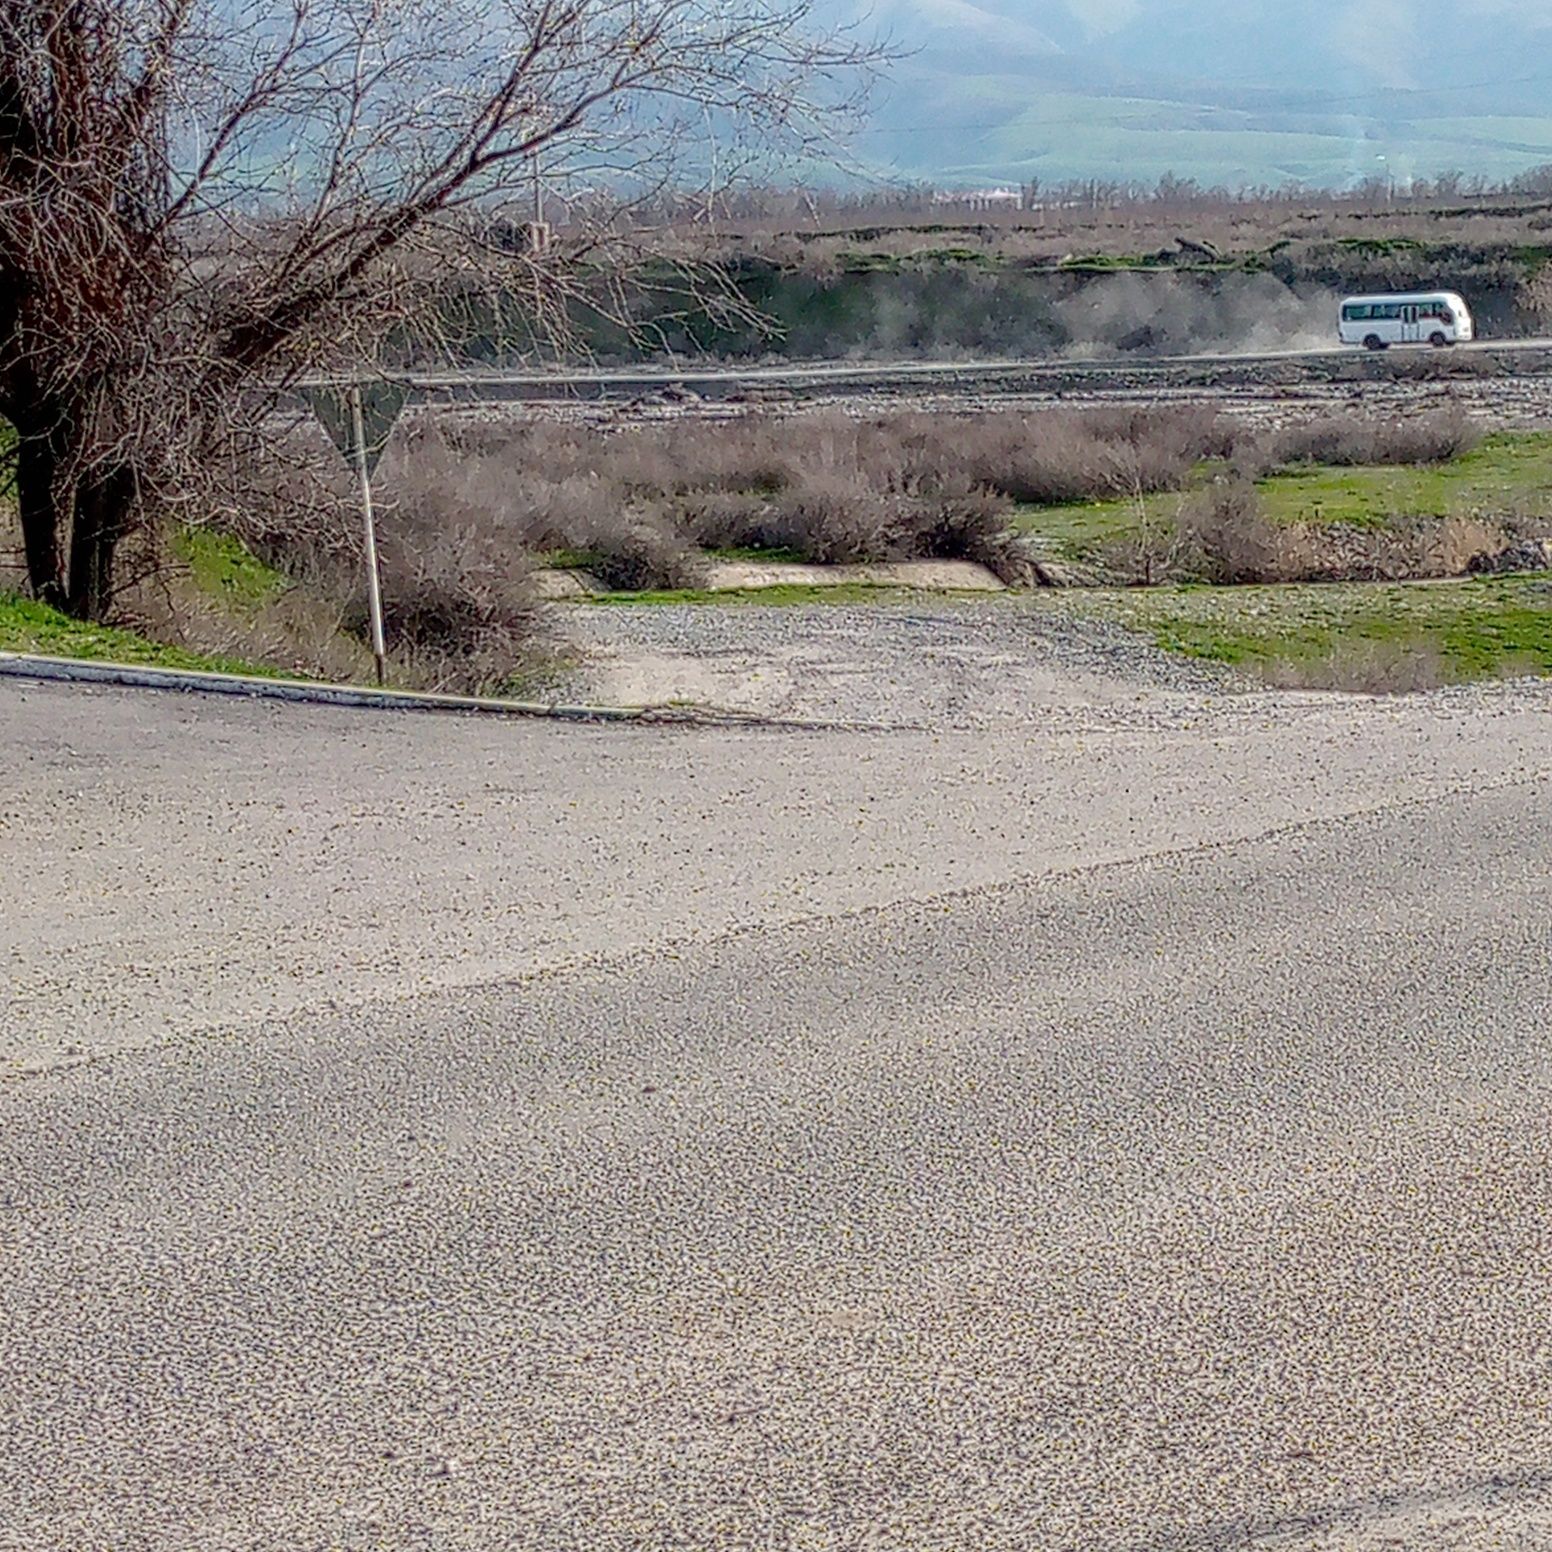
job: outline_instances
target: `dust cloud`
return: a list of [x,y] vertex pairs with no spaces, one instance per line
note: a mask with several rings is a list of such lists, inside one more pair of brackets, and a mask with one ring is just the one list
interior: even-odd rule
[[1121,274],[1099,280],[1053,305],[1067,340],[1059,353],[1078,360],[1133,355],[1252,354],[1337,348],[1336,320],[1339,297],[1323,288],[1295,288],[1270,275],[1232,276],[1206,286],[1181,278]]

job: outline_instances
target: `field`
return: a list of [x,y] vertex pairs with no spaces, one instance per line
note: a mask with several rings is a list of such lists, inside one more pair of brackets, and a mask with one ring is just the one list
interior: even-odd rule
[[1040,600],[1052,609],[1108,620],[1144,634],[1165,650],[1239,669],[1279,686],[1397,693],[1480,679],[1552,674],[1552,577],[1523,576],[1407,585],[1362,583],[1222,588],[1195,586],[1084,592]]
[[[1424,465],[1333,467],[1316,465],[1280,471],[1255,482],[1263,516],[1281,525],[1345,525],[1368,530],[1389,528],[1412,519],[1517,517],[1528,522],[1552,525],[1552,432],[1498,434],[1447,463]],[[1022,506],[1016,516],[1019,529],[1056,553],[1080,561],[1097,561],[1138,538],[1145,529],[1170,528],[1179,521],[1187,494],[1178,490],[1104,501]],[[1211,464],[1197,469],[1195,484],[1205,484],[1215,472]]]
[[[1226,389],[1166,404],[1121,396],[1053,407],[940,411],[745,407],[729,420],[683,412],[657,421],[616,410],[589,422],[525,414],[407,421],[380,470],[380,533],[392,679],[405,687],[529,692],[566,675],[579,650],[566,606],[544,605],[536,573],[555,566],[590,572],[614,611],[683,605],[784,607],[889,605],[899,592],[855,582],[712,592],[706,584],[714,561],[876,564],[904,560],[978,561],[1015,588],[1006,607],[1029,603],[1057,621],[1091,617],[1133,630],[1170,652],[1293,685],[1393,689],[1547,669],[1547,592],[1528,579],[1463,580],[1477,560],[1552,534],[1552,431],[1483,431],[1463,407],[1493,378],[1408,399],[1388,397],[1281,399]],[[296,430],[285,445],[274,490],[222,528],[178,528],[165,534],[152,581],[125,593],[114,629],[85,628],[12,594],[0,615],[0,647],[349,680],[371,673],[350,481],[317,434]]]

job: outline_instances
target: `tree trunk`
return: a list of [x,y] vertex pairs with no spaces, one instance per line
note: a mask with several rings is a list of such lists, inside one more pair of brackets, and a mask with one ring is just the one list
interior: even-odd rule
[[113,568],[118,544],[128,529],[138,486],[131,469],[117,467],[91,473],[76,489],[71,540],[66,608],[77,618],[100,623],[106,619],[113,599]]
[[16,472],[17,497],[30,587],[35,598],[57,606],[65,602],[61,562],[64,536],[69,512],[70,492],[59,477],[62,458],[58,418],[34,420],[30,418],[19,421]]

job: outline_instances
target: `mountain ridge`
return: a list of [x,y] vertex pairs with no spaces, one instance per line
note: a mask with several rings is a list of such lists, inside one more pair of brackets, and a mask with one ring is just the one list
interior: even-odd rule
[[1514,0],[1308,0],[1299,10],[1259,8],[1245,27],[1246,7],[1221,0],[1092,0],[1087,4],[1019,4],[1012,0],[891,0],[871,21],[905,53],[876,99],[874,118],[857,142],[859,158],[875,177],[957,183],[1087,178],[1151,182],[1167,171],[1205,183],[1348,185],[1379,174],[1402,182],[1450,168],[1502,178],[1552,158],[1552,6]]

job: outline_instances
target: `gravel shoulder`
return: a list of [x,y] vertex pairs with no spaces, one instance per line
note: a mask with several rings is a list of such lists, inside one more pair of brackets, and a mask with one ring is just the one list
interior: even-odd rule
[[1250,685],[1224,670],[1160,652],[1142,637],[1107,622],[1059,616],[1016,599],[957,600],[923,594],[903,600],[882,595],[877,605],[763,605],[750,599],[724,604],[566,605],[551,611],[557,634],[576,655],[576,666],[556,683],[563,695],[612,704],[635,705],[682,701],[763,715],[875,726],[947,730],[1161,725],[1197,714],[1204,699],[1219,700]]

